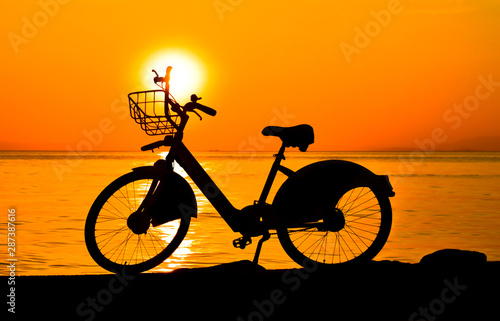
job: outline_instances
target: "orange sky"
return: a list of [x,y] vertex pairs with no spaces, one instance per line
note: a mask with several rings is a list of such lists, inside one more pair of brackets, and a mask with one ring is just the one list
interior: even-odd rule
[[281,125],[310,124],[315,128],[316,142],[309,150],[376,150],[393,148],[424,149],[431,139],[438,148],[467,148],[472,144],[485,149],[500,150],[500,20],[500,1],[447,0],[365,1],[361,4],[335,1],[312,1],[216,0],[198,1],[24,0],[6,2],[1,15],[1,104],[0,149],[105,150],[139,150],[140,146],[157,139],[146,135],[128,115],[125,97],[128,92],[145,88],[142,80],[151,75],[148,64],[154,54],[181,50],[197,60],[202,71],[196,93],[204,99],[200,102],[219,110],[216,117],[205,116],[202,122],[192,117],[187,129],[185,143],[193,150],[273,150],[278,146],[259,134],[261,129],[270,124]]

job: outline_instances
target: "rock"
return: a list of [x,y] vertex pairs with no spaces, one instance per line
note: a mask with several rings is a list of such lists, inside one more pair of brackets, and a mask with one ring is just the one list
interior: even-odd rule
[[224,274],[225,273],[250,274],[257,272],[262,272],[267,270],[265,268],[248,260],[225,263],[218,265],[201,268],[180,268],[173,271],[172,273],[179,273],[195,271],[198,273]]
[[475,251],[471,251],[454,249],[443,249],[430,254],[426,255],[422,258],[420,262],[421,264],[430,265],[453,266],[475,265],[484,264],[487,262],[487,256],[483,253]]

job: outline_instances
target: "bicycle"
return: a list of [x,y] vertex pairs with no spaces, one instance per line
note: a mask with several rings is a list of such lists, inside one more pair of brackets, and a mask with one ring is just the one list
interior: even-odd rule
[[[173,67],[169,66],[164,77],[159,77],[155,70],[154,82],[160,89],[129,93],[130,115],[149,136],[165,135],[164,139],[141,147],[142,152],[163,147],[171,147],[166,157],[155,162],[153,166],[138,167],[114,181],[102,191],[91,206],[85,225],[85,239],[88,250],[95,262],[105,269],[116,272],[125,269],[129,273],[138,273],[151,269],[166,260],[181,243],[187,232],[192,218],[197,218],[197,203],[193,190],[187,181],[173,170],[175,162],[182,167],[233,231],[242,235],[233,241],[234,247],[243,249],[252,243],[252,237],[260,237],[254,257],[254,263],[258,262],[263,242],[269,239],[272,234],[276,234],[283,248],[292,260],[303,266],[313,260],[319,267],[370,261],[379,253],[388,239],[392,222],[392,211],[389,198],[395,195],[388,176],[375,174],[359,164],[341,160],[329,160],[313,163],[295,171],[281,165],[286,147],[298,147],[302,153],[314,142],[313,128],[306,124],[290,127],[268,126],[262,131],[262,135],[279,137],[282,142],[258,200],[242,209],[236,209],[225,196],[183,143],[183,132],[192,112],[202,119],[197,110],[211,116],[216,116],[216,110],[199,103],[200,98],[193,94],[190,101],[182,107],[169,92],[170,72]],[[266,201],[278,171],[288,177],[278,190],[271,205]]]

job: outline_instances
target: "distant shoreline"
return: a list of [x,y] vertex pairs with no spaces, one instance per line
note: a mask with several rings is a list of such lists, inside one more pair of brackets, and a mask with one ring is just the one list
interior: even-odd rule
[[[332,151],[324,150],[310,150],[306,152],[307,154],[314,153],[389,153],[398,153],[396,152],[407,153],[418,152],[418,149],[404,148],[392,148],[394,149],[376,150],[336,150]],[[448,150],[436,150],[431,152],[427,152],[427,154],[440,153],[500,153],[500,148],[497,150]],[[238,153],[242,154],[249,153],[262,153],[277,152],[274,150],[268,150],[251,152],[249,151],[227,150],[192,150],[193,153],[200,152],[217,152]],[[0,149],[0,152],[46,152],[69,153],[67,150],[42,150],[20,149],[15,150],[11,149]],[[112,153],[127,152],[132,152],[147,153],[136,149],[130,150],[98,150],[77,152],[80,154],[90,154],[96,152],[108,152]],[[286,151],[286,153],[303,153],[297,150],[291,149]]]

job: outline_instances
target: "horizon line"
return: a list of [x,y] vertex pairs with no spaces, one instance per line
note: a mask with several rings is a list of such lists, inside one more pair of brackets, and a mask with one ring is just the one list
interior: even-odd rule
[[[391,148],[389,149],[377,149],[355,150],[312,150],[306,152],[406,152],[419,152],[427,154],[438,152],[500,152],[500,150],[488,150],[490,149],[480,150],[463,149],[449,150],[437,149],[433,151],[424,151],[416,149],[404,148]],[[102,150],[80,151],[73,151],[54,149],[0,149],[0,152],[69,152],[82,154],[86,154],[94,152],[150,152],[148,151],[142,151],[139,149],[135,150]],[[227,150],[193,150],[190,152],[227,152],[250,153],[254,153],[277,152],[274,150],[250,151]],[[292,152],[305,153],[294,149],[290,149],[285,152]]]

